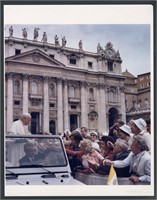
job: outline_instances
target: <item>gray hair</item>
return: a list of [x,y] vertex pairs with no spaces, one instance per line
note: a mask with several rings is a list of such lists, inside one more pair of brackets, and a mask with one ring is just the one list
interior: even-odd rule
[[31,142],[26,142],[24,145],[24,152],[27,153],[29,149],[33,146],[34,148],[35,145]]
[[93,152],[94,148],[93,148],[91,140],[85,139],[84,139],[80,141],[80,145],[82,145],[84,147],[85,151],[85,153],[89,153]]
[[148,151],[149,149],[147,145],[147,141],[145,140],[146,139],[139,135],[134,135],[133,140],[134,140],[141,151]]
[[31,114],[29,113],[24,113],[22,114],[21,114],[20,118],[26,117],[31,118]]
[[118,144],[125,152],[127,150],[129,146],[128,142],[122,139],[117,139],[115,143],[116,144]]

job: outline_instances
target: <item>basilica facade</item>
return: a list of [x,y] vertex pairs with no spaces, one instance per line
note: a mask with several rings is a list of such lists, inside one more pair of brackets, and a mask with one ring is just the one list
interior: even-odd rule
[[22,38],[17,38],[11,35],[5,38],[5,64],[4,68],[5,74],[5,126],[7,131],[14,120],[18,119],[20,114],[24,112],[30,112],[32,119],[29,129],[34,134],[45,131],[54,134],[61,132],[67,129],[71,130],[84,126],[91,130],[102,132],[108,131],[109,127],[112,126],[115,120],[121,118],[125,123],[126,119],[125,101],[124,90],[124,78],[121,67],[122,61],[119,51],[115,50],[111,42],[109,42],[105,45],[104,49],[98,44],[96,52],[84,51],[82,41],[78,42],[78,50],[67,46],[65,36],[62,40],[62,44],[59,44],[57,36],[53,44],[47,42],[47,38],[43,38],[40,42],[36,36],[31,40],[27,39],[27,35]]

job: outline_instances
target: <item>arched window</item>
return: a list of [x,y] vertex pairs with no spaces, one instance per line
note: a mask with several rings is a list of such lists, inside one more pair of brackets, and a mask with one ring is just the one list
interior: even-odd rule
[[75,89],[72,85],[69,89],[69,97],[74,98],[75,96]]
[[49,95],[50,97],[54,97],[55,95],[54,84],[50,84],[49,89]]
[[94,100],[94,92],[93,88],[90,88],[89,91],[89,98],[90,100]]
[[20,92],[20,83],[17,79],[14,83],[14,94],[19,94]]
[[55,121],[51,120],[49,123],[49,130],[51,134],[55,135],[56,133],[56,128]]
[[32,94],[37,94],[37,83],[36,82],[32,82]]

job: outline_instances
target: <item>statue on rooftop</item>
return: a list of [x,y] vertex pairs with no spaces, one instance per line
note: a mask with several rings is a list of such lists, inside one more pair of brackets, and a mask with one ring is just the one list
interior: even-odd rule
[[83,44],[82,45],[82,40],[80,40],[79,43],[79,49],[82,50]]
[[23,38],[26,39],[27,37],[27,32],[26,28],[23,28],[22,31]]
[[13,28],[12,25],[9,29],[9,37],[13,37]]
[[101,47],[100,43],[98,43],[97,48],[97,53],[101,53]]
[[67,42],[65,38],[65,35],[62,39],[62,47],[65,47],[66,46],[66,42]]
[[34,40],[38,40],[37,39],[39,35],[38,31],[41,29],[37,28],[34,28]]
[[47,42],[47,36],[46,32],[43,32],[43,36],[41,41],[46,42]]
[[59,42],[58,37],[56,34],[54,38],[55,40],[55,45],[58,46],[59,46]]

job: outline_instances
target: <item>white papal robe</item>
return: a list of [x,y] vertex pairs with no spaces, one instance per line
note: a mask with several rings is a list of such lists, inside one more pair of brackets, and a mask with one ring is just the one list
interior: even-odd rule
[[[8,141],[7,142],[7,161],[9,161],[12,165],[13,166],[19,166],[19,159],[23,157],[25,155],[24,150],[24,144],[26,143],[22,142],[18,142],[18,139],[12,139]],[[18,135],[17,134],[25,135],[29,135],[32,133],[28,132],[26,125],[25,127],[23,123],[21,120],[16,120],[18,121],[14,121],[11,126],[9,130],[8,134],[14,134]]]

